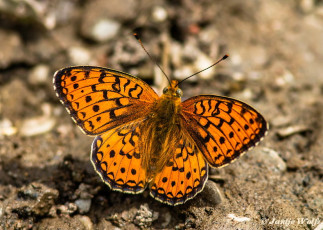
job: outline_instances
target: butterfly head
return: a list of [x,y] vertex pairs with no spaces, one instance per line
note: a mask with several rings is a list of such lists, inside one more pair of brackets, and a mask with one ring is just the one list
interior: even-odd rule
[[182,94],[182,90],[178,87],[178,81],[176,80],[172,80],[170,86],[164,88],[163,91],[163,95],[167,96],[165,97],[170,97],[181,98],[183,93]]

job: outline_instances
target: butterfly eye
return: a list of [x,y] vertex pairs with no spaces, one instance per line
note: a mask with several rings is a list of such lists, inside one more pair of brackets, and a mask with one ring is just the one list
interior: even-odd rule
[[182,94],[182,90],[178,88],[176,91],[176,95],[179,97],[181,97],[183,93]]
[[166,94],[168,92],[168,88],[164,88],[163,90],[163,94]]

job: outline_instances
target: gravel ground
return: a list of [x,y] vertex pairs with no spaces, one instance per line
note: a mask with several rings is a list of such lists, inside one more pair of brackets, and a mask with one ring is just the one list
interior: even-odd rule
[[[28,1],[0,0],[0,229],[323,229],[323,181],[323,78],[322,74],[323,52],[323,4],[321,0],[252,1],[186,0],[178,1],[118,0],[60,0]],[[270,130],[263,142],[238,160],[224,168],[210,170],[210,178],[203,192],[183,205],[172,207],[162,204],[150,197],[148,191],[138,195],[130,195],[110,191],[95,172],[89,160],[92,137],[85,136],[72,121],[55,95],[52,83],[52,77],[55,71],[64,67],[76,65],[98,65],[120,70],[141,77],[159,92],[165,86],[165,78],[160,74],[132,35],[134,31],[139,33],[146,48],[170,76],[177,79],[182,79],[194,72],[203,69],[225,54],[229,54],[230,58],[213,68],[183,83],[184,99],[201,94],[214,94],[233,97],[246,102],[259,110],[270,124]]]

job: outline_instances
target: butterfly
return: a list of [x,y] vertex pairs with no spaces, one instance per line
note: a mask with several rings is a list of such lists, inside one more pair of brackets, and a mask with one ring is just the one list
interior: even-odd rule
[[202,191],[208,178],[208,165],[218,168],[227,165],[259,142],[267,132],[267,124],[263,116],[250,106],[240,101],[226,97],[210,95],[195,96],[181,102],[182,92],[178,85],[178,81],[174,80],[163,90],[163,94],[159,97],[149,85],[141,79],[126,73],[111,69],[93,66],[77,66],[61,69],[55,73],[53,81],[56,94],[67,110],[72,118],[85,134],[95,136],[91,151],[91,158],[94,168],[101,178],[112,190],[135,194],[142,193],[146,188],[150,190],[150,195],[158,201],[174,206],[183,203],[192,198]]

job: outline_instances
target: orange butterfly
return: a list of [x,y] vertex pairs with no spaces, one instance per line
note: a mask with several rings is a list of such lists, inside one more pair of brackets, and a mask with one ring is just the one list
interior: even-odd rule
[[165,88],[160,98],[149,85],[140,79],[129,74],[106,68],[85,66],[63,68],[54,74],[54,87],[57,95],[70,114],[72,118],[85,134],[96,136],[92,144],[91,159],[95,169],[105,183],[113,190],[129,193],[141,193],[148,187],[150,191],[150,195],[159,201],[171,205],[181,204],[192,198],[198,193],[202,191],[208,177],[208,164],[214,167],[220,167],[228,164],[259,142],[267,132],[267,124],[263,116],[247,104],[231,98],[209,95],[196,96],[181,102],[182,91],[178,87],[178,81],[174,80]]

